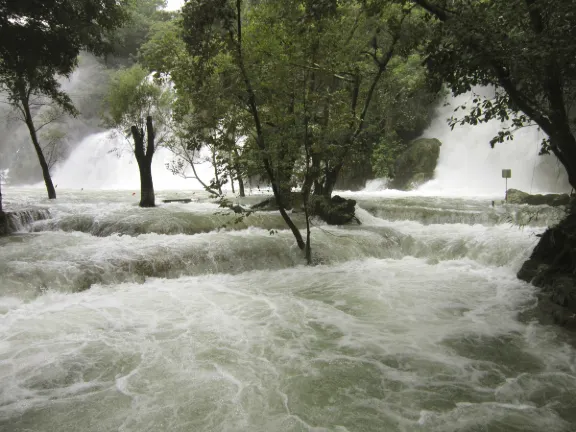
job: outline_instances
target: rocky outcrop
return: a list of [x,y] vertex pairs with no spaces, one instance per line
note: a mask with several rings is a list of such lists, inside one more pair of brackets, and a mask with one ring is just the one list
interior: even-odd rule
[[555,206],[564,206],[569,204],[570,200],[570,196],[567,194],[548,194],[544,195],[538,194],[532,195],[522,191],[514,189],[509,189],[507,192],[507,203],[512,204],[544,205]]
[[329,199],[324,197],[311,197],[311,214],[320,218],[330,225],[343,225],[351,222],[356,219],[355,216],[355,212],[356,200],[346,199],[336,195]]
[[410,190],[415,188],[432,179],[434,175],[440,152],[441,142],[436,139],[421,138],[414,141],[409,146],[397,159],[394,168],[394,177],[390,184],[391,188],[402,190]]
[[529,260],[524,263],[518,274],[520,279],[531,283],[540,289],[538,294],[540,311],[554,322],[576,331],[576,205],[572,204],[571,210],[567,217],[557,225],[550,228],[542,235]]
[[9,233],[8,228],[8,219],[6,214],[2,211],[0,211],[0,236],[6,235]]
[[[355,219],[355,212],[356,200],[346,199],[336,195],[329,199],[321,196],[310,196],[310,215],[315,216],[320,218],[330,225],[341,225],[349,223]],[[267,211],[275,211],[279,209],[274,196],[252,206],[252,210]],[[303,201],[301,193],[292,193],[290,201],[292,207],[287,209],[296,212],[303,212]]]
[[[278,205],[274,196],[266,199],[259,203],[253,205],[250,207],[254,210],[267,211],[276,211],[279,209]],[[302,194],[297,192],[292,192],[291,195],[287,201],[287,206],[286,210],[292,210],[298,212],[302,210],[303,204]]]
[[27,231],[34,222],[50,219],[51,215],[48,209],[36,208],[38,209],[30,209],[14,211],[8,211],[3,213],[3,216],[0,216],[0,229],[3,235],[18,232]]

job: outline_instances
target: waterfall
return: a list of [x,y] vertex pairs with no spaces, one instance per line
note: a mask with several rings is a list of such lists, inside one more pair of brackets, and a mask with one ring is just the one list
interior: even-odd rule
[[[438,108],[436,116],[429,128],[422,135],[426,138],[437,138],[443,143],[434,179],[421,187],[418,191],[429,193],[464,195],[504,195],[505,182],[501,174],[501,169],[512,169],[512,178],[508,180],[508,187],[532,193],[555,192],[569,192],[570,188],[564,169],[553,155],[539,156],[540,144],[546,135],[535,126],[522,129],[515,133],[514,140],[496,144],[494,150],[490,146],[490,141],[503,127],[502,123],[495,120],[484,124],[456,126],[452,131],[446,120],[454,114],[461,116],[464,111],[454,112],[454,107],[466,105],[470,108],[474,95],[469,93],[456,97],[449,97],[447,102]],[[474,89],[478,92],[486,93],[488,89]]]
[[[90,135],[82,140],[69,157],[54,173],[54,182],[59,188],[74,189],[119,189],[138,190],[140,186],[138,166],[127,141],[111,131],[106,131]],[[153,179],[155,188],[159,190],[201,189],[201,185],[194,179],[186,179],[172,174],[166,166],[173,158],[172,153],[167,149],[160,147],[155,152],[152,165]],[[211,165],[207,163],[198,165],[197,170],[204,182],[209,182],[213,175]]]

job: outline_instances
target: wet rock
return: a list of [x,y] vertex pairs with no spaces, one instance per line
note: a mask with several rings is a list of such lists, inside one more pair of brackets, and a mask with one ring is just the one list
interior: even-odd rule
[[[297,212],[302,210],[303,206],[303,201],[302,194],[298,192],[292,192],[287,200],[285,208],[287,210],[292,210]],[[276,211],[280,209],[277,203],[276,199],[273,195],[272,197],[266,199],[259,203],[252,205],[252,210],[269,211]]]
[[8,220],[5,212],[0,212],[0,236],[9,234],[8,233]]
[[410,190],[415,188],[432,179],[438,160],[442,143],[436,139],[421,138],[416,140],[400,155],[396,161],[394,171],[394,177],[390,184],[391,188],[402,190]]
[[[330,225],[343,225],[355,220],[355,208],[356,200],[345,199],[337,195],[330,198],[315,196],[310,196],[310,215],[319,217]],[[301,213],[303,210],[303,198],[301,193],[297,192],[291,194],[290,203],[290,207],[286,210],[292,210],[293,213]],[[278,210],[278,206],[274,197],[272,197],[252,206],[252,210],[267,211],[274,211]]]
[[548,194],[544,195],[538,194],[532,195],[522,191],[514,189],[509,189],[507,192],[507,202],[511,204],[545,205],[554,206],[564,206],[569,204],[570,200],[570,196],[567,194]]
[[329,199],[324,197],[312,197],[311,207],[312,211],[312,215],[319,217],[327,223],[331,225],[343,225],[352,222],[355,218],[355,212],[356,200],[346,199],[336,195]]
[[0,235],[4,235],[17,232],[29,230],[32,224],[39,221],[50,219],[51,217],[49,210],[40,208],[30,209],[4,212],[0,217]]
[[542,236],[529,259],[523,265],[518,274],[518,278],[531,283],[540,289],[538,293],[539,309],[546,319],[576,331],[576,210],[574,206],[565,219],[555,226],[548,229]]
[[233,212],[237,214],[248,213],[249,211],[244,208],[240,205],[238,204],[234,204],[230,201],[224,198],[222,198],[219,202],[219,207],[222,208],[226,208],[233,211]]

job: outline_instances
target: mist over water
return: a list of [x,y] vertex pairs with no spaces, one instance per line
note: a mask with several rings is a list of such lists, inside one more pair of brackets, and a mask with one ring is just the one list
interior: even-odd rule
[[[402,192],[395,195],[458,196],[483,196],[503,199],[505,192],[505,181],[502,177],[501,169],[512,169],[512,178],[508,180],[508,187],[518,189],[530,193],[569,193],[571,189],[564,168],[553,155],[538,156],[545,134],[536,127],[528,127],[514,132],[514,140],[496,144],[495,148],[491,148],[490,140],[509,125],[495,120],[485,124],[456,126],[452,130],[446,120],[453,116],[462,117],[467,109],[454,112],[455,107],[472,106],[473,92],[455,97],[449,96],[443,104],[437,108],[436,116],[429,127],[423,133],[423,138],[438,138],[442,143],[439,159],[433,179],[411,193]],[[377,192],[386,191],[386,179],[374,179],[366,185],[365,192]],[[492,91],[484,88],[475,88],[476,93],[488,95]],[[396,193],[387,190],[388,195]]]
[[[140,184],[138,166],[131,149],[132,143],[114,131],[106,131],[90,135],[82,140],[64,163],[56,169],[53,180],[60,188],[75,189],[114,189],[139,190]],[[154,185],[158,190],[167,189],[201,189],[201,185],[194,179],[187,179],[173,174],[166,166],[173,159],[173,155],[167,148],[158,147],[155,152],[152,165],[152,170]],[[206,162],[197,165],[197,172],[204,182],[209,183],[213,175],[212,166]]]
[[[547,136],[536,127],[528,127],[515,132],[514,140],[496,144],[494,150],[490,146],[490,141],[505,125],[495,120],[485,124],[458,126],[451,130],[446,120],[452,116],[462,116],[467,110],[453,111],[457,106],[471,106],[473,95],[468,94],[448,99],[447,103],[439,108],[436,119],[422,136],[429,138],[437,138],[443,143],[434,180],[419,189],[426,192],[437,191],[459,193],[465,195],[498,193],[503,194],[505,190],[505,183],[501,176],[501,169],[512,169],[512,178],[508,180],[508,187],[522,190],[529,193],[557,192],[568,193],[570,189],[564,169],[553,155],[539,156],[541,142]],[[487,88],[475,91],[488,92]]]

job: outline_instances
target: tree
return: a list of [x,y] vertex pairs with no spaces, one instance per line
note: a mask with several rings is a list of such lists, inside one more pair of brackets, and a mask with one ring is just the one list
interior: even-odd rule
[[7,216],[3,209],[2,190],[2,177],[3,177],[0,173],[0,236],[5,235],[8,233],[8,223]]
[[8,94],[8,100],[21,114],[28,128],[43,174],[49,198],[54,199],[56,195],[49,171],[38,137],[33,112],[35,98],[47,97],[67,113],[75,115],[76,111],[70,99],[61,89],[57,77],[69,77],[76,66],[79,53],[83,50],[99,55],[109,52],[111,45],[108,36],[111,31],[121,26],[127,17],[125,7],[128,0],[66,0],[28,1],[8,0],[0,3],[0,90]]
[[138,59],[138,53],[140,48],[148,39],[150,30],[158,23],[168,21],[174,16],[174,12],[162,10],[167,6],[167,0],[132,0],[128,5],[127,13],[128,19],[125,25],[115,31],[112,36],[113,46],[113,54],[107,57],[107,62],[112,64],[129,66],[135,63]]
[[[172,100],[172,93],[170,89],[155,82],[149,77],[149,73],[141,66],[137,64],[129,68],[118,71],[113,78],[106,101],[108,113],[105,119],[108,125],[117,129],[118,133],[127,138],[132,138],[133,144],[133,152],[138,163],[141,187],[140,207],[155,207],[155,198],[151,166],[156,147],[162,145],[169,137],[170,112]],[[157,125],[154,126],[153,117]]]
[[[367,138],[367,132],[379,123],[372,114],[373,104],[380,94],[378,90],[381,81],[387,77],[389,64],[396,56],[407,57],[420,41],[422,12],[413,19],[410,8],[389,2],[386,11],[368,7],[366,2],[321,0],[245,3],[241,1],[214,0],[206,2],[189,1],[183,10],[183,37],[189,52],[188,70],[193,72],[178,88],[190,92],[199,112],[211,112],[206,103],[232,107],[249,115],[240,123],[247,136],[247,152],[258,157],[263,171],[270,183],[282,216],[294,235],[299,246],[309,256],[309,232],[306,241],[285,211],[293,206],[291,189],[300,184],[305,214],[318,214],[329,201],[343,166]],[[312,194],[321,205],[311,205],[308,201]]]
[[496,87],[495,96],[491,98],[476,96],[464,117],[452,120],[452,126],[458,123],[478,124],[493,119],[512,123],[512,130],[501,131],[492,141],[491,145],[513,138],[514,129],[536,125],[549,136],[543,141],[541,153],[552,152],[565,167],[571,185],[576,188],[576,111],[573,104],[576,99],[576,28],[573,24],[576,18],[576,0],[513,0],[505,1],[489,0],[472,2],[464,0],[410,0],[429,13],[430,20],[437,24],[436,34],[430,47],[427,63],[431,73],[444,80],[455,95],[471,91],[477,85]]
[[[244,196],[244,180],[245,170],[243,157],[242,136],[246,134],[243,125],[246,114],[235,105],[231,105],[229,99],[216,96],[222,91],[222,82],[218,75],[206,76],[203,85],[202,97],[195,89],[194,63],[188,52],[182,37],[181,19],[178,18],[168,22],[159,23],[153,27],[150,39],[141,49],[142,63],[155,72],[156,80],[163,81],[169,78],[178,96],[174,102],[172,130],[175,138],[165,145],[175,154],[175,159],[170,165],[170,169],[175,173],[186,178],[196,178],[207,192],[213,195],[220,195],[225,176],[229,178],[234,189],[234,179],[239,183],[239,196]],[[196,165],[207,161],[200,156],[201,150],[209,150],[210,155],[208,162],[214,166],[214,177],[208,185],[197,174]],[[191,168],[193,176],[188,175]],[[223,71],[227,66],[223,65]]]
[[193,0],[186,3],[183,9],[184,19],[184,37],[188,50],[195,60],[195,69],[198,74],[197,84],[202,85],[202,80],[208,78],[215,59],[220,55],[230,58],[230,63],[237,80],[241,83],[243,92],[241,103],[251,116],[256,143],[260,152],[264,168],[269,180],[282,217],[292,232],[300,249],[305,250],[305,243],[299,230],[287,213],[283,203],[282,183],[277,177],[269,151],[261,117],[260,111],[252,80],[249,74],[244,53],[243,26],[243,0],[230,1],[226,0],[217,0],[207,1]]
[[[185,5],[182,17],[157,27],[142,51],[145,64],[160,76],[169,75],[174,84],[180,113],[193,118],[198,142],[209,142],[220,154],[222,164],[245,176],[264,178],[270,183],[282,217],[309,259],[309,222],[307,229],[306,241],[286,211],[303,204],[307,219],[321,207],[307,201],[329,202],[343,165],[356,158],[360,148],[371,148],[367,143],[389,126],[392,130],[399,123],[385,110],[402,101],[380,85],[390,78],[389,64],[399,68],[421,44],[428,27],[422,23],[423,13],[413,13],[411,9],[388,0],[386,10],[379,9],[365,1],[305,0],[246,2],[235,0],[192,0]],[[236,136],[243,136],[242,145],[226,139],[230,125]],[[291,192],[296,186],[301,188],[301,194]]]

